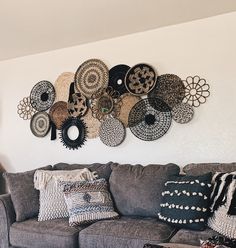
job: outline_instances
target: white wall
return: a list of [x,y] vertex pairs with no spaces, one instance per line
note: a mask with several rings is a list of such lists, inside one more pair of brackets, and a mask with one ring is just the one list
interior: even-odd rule
[[[85,163],[114,161],[145,164],[174,162],[181,165],[191,162],[228,162],[236,160],[236,73],[236,12],[229,14],[164,28],[84,45],[26,57],[0,62],[0,162],[7,171],[23,171],[47,164],[53,164],[60,161]],[[89,140],[83,148],[73,151],[64,148],[59,140],[52,142],[49,135],[45,138],[37,138],[31,134],[28,121],[24,121],[18,117],[16,110],[17,104],[23,97],[28,96],[31,89],[36,82],[45,79],[54,82],[58,75],[65,71],[75,71],[82,62],[90,58],[99,58],[105,61],[109,67],[122,63],[133,65],[140,62],[148,62],[157,68],[159,74],[172,73],[179,75],[183,79],[190,75],[199,75],[207,79],[211,87],[211,95],[205,104],[196,109],[193,121],[185,125],[173,123],[167,134],[155,142],[145,142],[138,139],[127,130],[127,137],[121,146],[114,148],[104,146],[99,139]]]

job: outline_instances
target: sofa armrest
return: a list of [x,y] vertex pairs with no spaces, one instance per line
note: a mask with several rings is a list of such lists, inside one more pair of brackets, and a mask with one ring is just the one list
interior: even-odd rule
[[11,224],[15,222],[16,219],[15,212],[11,198],[10,194],[6,194],[4,195],[0,195],[0,238],[0,247],[2,248],[6,248],[10,247],[9,238],[9,232]]

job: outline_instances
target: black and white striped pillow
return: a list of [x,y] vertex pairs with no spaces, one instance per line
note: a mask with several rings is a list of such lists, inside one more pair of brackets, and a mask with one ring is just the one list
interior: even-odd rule
[[227,200],[227,195],[233,196],[228,210],[228,215],[236,215],[236,188],[234,187],[236,178],[236,170],[235,172],[227,173],[216,172],[213,177],[212,179],[212,183],[214,186],[213,190],[211,194],[211,202],[210,200],[211,205],[210,208],[211,212],[212,212],[216,211],[219,207],[225,204]]

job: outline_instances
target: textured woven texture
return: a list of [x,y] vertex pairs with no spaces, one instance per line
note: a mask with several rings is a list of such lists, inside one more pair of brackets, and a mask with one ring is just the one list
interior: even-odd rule
[[67,206],[69,213],[69,222],[70,226],[77,226],[79,225],[93,222],[97,220],[117,218],[118,214],[114,211],[113,204],[111,197],[109,192],[107,183],[105,179],[99,179],[93,181],[69,182],[61,182],[65,190],[63,190]]
[[[232,202],[235,206],[235,201],[236,199],[233,199],[234,193],[236,189],[236,179],[234,178],[227,182],[227,178],[229,179],[230,176],[235,176],[236,172],[231,172],[233,173],[216,173],[214,177],[213,178],[214,185],[214,189],[212,195],[212,204],[211,208],[216,211],[214,211],[212,216],[208,220],[208,225],[214,230],[227,237],[231,238],[236,239],[236,215],[229,215],[229,210],[231,207]],[[225,204],[221,205],[223,202]],[[215,182],[214,180],[215,178],[216,180]],[[220,181],[219,179],[220,176]],[[221,203],[220,205],[219,202]]]
[[50,171],[52,172],[44,171],[40,171],[40,170],[35,173],[35,180],[34,184],[36,188],[40,190],[40,205],[38,219],[39,221],[43,221],[53,219],[67,217],[69,216],[66,204],[64,198],[62,189],[57,182],[60,180],[75,181],[82,180],[95,179],[95,175],[87,169],[83,169],[68,171]]

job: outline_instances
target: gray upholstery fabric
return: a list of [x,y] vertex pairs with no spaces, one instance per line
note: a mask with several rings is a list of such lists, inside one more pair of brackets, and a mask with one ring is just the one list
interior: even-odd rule
[[123,217],[118,220],[114,220],[100,221],[96,223],[91,225],[87,228],[81,231],[79,235],[79,240],[80,248],[142,248],[145,243],[149,243],[156,244],[167,241],[172,237],[175,232],[174,228],[156,220],[151,218],[147,219],[135,218]]
[[112,173],[109,180],[110,186],[110,190],[112,194],[117,209],[122,215],[127,216],[157,217],[157,214],[160,210],[161,197],[161,193],[164,188],[164,184],[168,178],[170,176],[179,174],[179,168],[176,164],[158,165],[159,164],[146,166],[138,165],[117,165],[112,165]]
[[59,163],[54,165],[53,168],[53,169],[58,170],[71,170],[87,168],[91,171],[96,171],[99,177],[100,178],[104,178],[107,180],[109,179],[111,172],[111,165],[115,163],[112,162],[109,162],[105,164],[96,163],[90,164],[75,164]]
[[59,219],[41,222],[38,222],[37,219],[33,219],[27,220],[23,222],[16,222],[11,226],[10,231],[10,241],[11,245],[19,247],[30,248],[71,248],[78,247],[78,232],[83,228],[78,229],[68,226],[68,218],[64,219]]
[[9,238],[8,234],[9,232],[10,226],[14,221],[15,223],[15,213],[14,208],[12,203],[11,198],[9,194],[5,195],[0,195],[0,247],[3,248],[8,248],[9,246]]
[[[28,218],[29,218],[33,217],[37,215],[39,211],[39,191],[37,191],[34,187],[33,177],[36,170],[20,173],[4,173],[4,176],[6,180],[11,196],[11,197],[16,214],[16,221],[22,221]],[[38,169],[50,170],[53,167],[49,166],[44,167]]]
[[217,234],[218,233],[208,228],[206,230],[202,231],[197,231],[184,229],[180,229],[172,238],[170,241],[172,243],[177,243],[193,245],[199,246],[200,244],[200,239],[205,240]]
[[183,171],[188,175],[199,175],[204,174],[210,172],[214,173],[217,172],[231,172],[236,171],[236,163],[193,163],[186,165],[183,169]]

